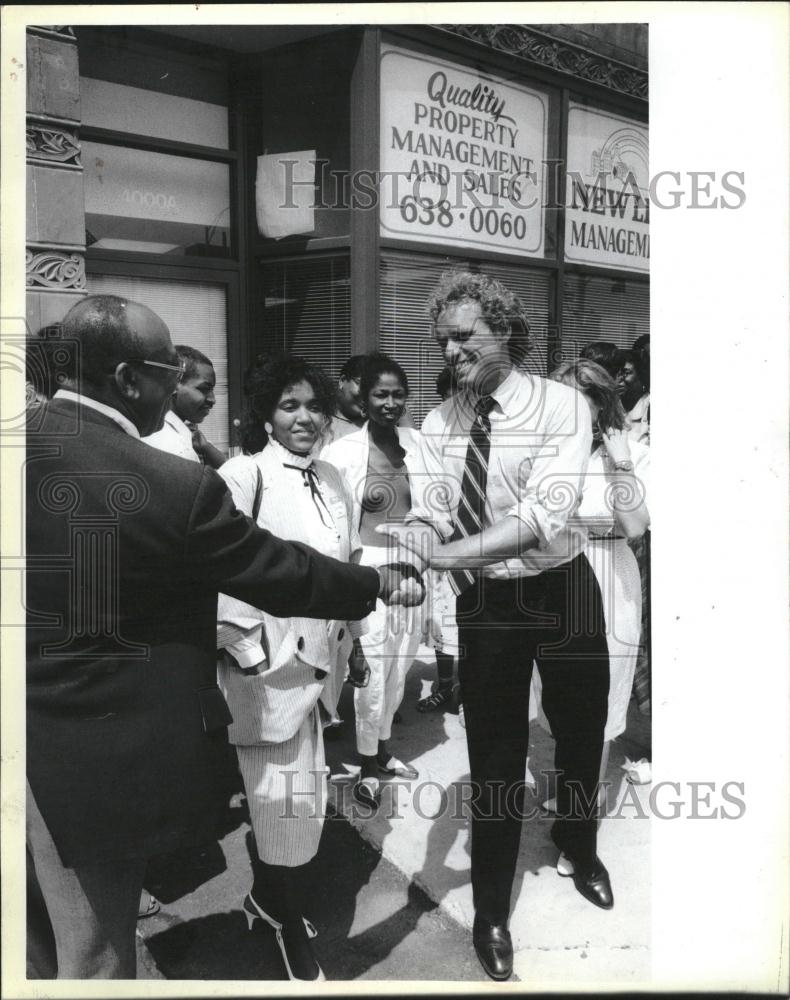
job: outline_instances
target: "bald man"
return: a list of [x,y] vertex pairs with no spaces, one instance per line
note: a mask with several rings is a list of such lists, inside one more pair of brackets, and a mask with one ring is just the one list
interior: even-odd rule
[[63,320],[62,335],[80,344],[79,374],[72,391],[60,391],[37,412],[28,432],[27,501],[28,848],[54,933],[58,978],[135,978],[135,922],[147,857],[213,839],[221,806],[228,709],[215,681],[216,593],[222,591],[275,615],[355,620],[366,617],[379,597],[413,604],[422,599],[422,585],[403,576],[404,567],[362,568],[328,559],[306,546],[282,542],[236,511],[223,481],[212,469],[148,447],[139,438],[159,430],[182,371],[165,322],[145,306],[113,296],[92,296],[75,305]]

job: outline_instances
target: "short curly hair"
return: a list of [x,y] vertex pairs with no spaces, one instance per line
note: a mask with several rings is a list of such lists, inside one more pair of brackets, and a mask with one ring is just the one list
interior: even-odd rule
[[499,281],[484,274],[455,270],[442,273],[438,285],[429,297],[427,308],[434,325],[448,306],[466,301],[479,302],[482,318],[492,330],[511,333],[508,345],[511,358],[515,364],[521,363],[531,348],[529,325],[523,305],[518,296],[511,292]]
[[174,346],[177,355],[184,365],[184,373],[183,377],[185,380],[192,378],[196,375],[198,365],[203,364],[213,369],[214,365],[210,358],[197,349],[188,345],[179,344]]
[[549,376],[550,379],[571,386],[589,398],[600,407],[598,426],[607,431],[612,428],[620,430],[626,426],[626,415],[618,393],[616,380],[600,365],[593,361],[585,359],[561,363]]
[[364,356],[360,382],[360,392],[362,399],[366,402],[370,393],[376,385],[381,375],[391,374],[398,378],[407,397],[409,393],[409,385],[406,373],[400,364],[388,355],[380,352],[372,352]]
[[247,400],[240,431],[241,446],[246,454],[258,453],[268,443],[269,437],[263,424],[270,420],[279,400],[286,389],[303,381],[308,383],[312,388],[321,411],[328,419],[334,416],[336,407],[334,386],[328,375],[319,367],[300,357],[281,352],[264,357],[260,355],[244,375],[244,389]]

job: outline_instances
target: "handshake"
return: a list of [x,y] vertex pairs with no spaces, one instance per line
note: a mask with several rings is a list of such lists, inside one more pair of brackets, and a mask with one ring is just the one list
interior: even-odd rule
[[377,532],[389,536],[393,556],[392,560],[378,567],[381,584],[379,597],[388,604],[393,605],[413,606],[421,604],[425,598],[425,585],[422,575],[429,565],[430,555],[430,547],[436,538],[433,530],[425,525],[382,525],[377,528]]

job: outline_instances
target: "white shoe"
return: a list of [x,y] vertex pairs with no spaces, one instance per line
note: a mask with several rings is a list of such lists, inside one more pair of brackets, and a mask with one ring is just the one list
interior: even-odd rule
[[[264,911],[249,893],[245,899],[243,905],[243,909],[248,921],[248,929],[251,930],[255,920],[260,918],[275,930],[280,930],[282,925]],[[302,917],[306,932],[309,939],[313,939],[318,936],[318,932],[314,925],[306,917]]]

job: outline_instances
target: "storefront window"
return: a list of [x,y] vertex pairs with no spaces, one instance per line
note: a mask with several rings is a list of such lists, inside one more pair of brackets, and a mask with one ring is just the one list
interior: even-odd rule
[[167,254],[230,255],[230,191],[228,166],[223,164],[120,146],[83,141],[83,155],[87,246],[96,248]]
[[637,337],[649,333],[649,284],[645,281],[638,281],[621,278],[608,278],[577,274],[565,274],[562,337],[562,356],[564,360],[575,360],[583,346],[594,341],[610,341],[623,348],[630,348]]
[[263,263],[264,285],[264,334],[261,342],[254,345],[254,353],[266,353],[273,350],[283,350],[301,356],[322,367],[333,378],[351,353],[351,330],[349,262],[347,257],[330,256]]
[[[77,35],[79,53],[82,149],[84,175],[86,243],[89,250],[129,252],[179,256],[232,257],[236,249],[232,235],[231,172],[234,168],[234,152],[230,147],[228,66],[223,56],[202,51],[174,50],[153,41],[149,31],[79,28]],[[195,146],[217,150],[202,157]]]
[[256,155],[282,156],[285,161],[293,159],[296,152],[314,152],[315,213],[312,231],[300,231],[299,238],[348,236],[350,229],[348,172],[350,168],[350,77],[357,43],[354,33],[338,32],[326,37],[297,44],[268,54],[261,67],[260,121],[249,123]]
[[226,291],[222,285],[199,282],[175,281],[146,278],[95,274],[88,277],[88,293],[93,294],[113,294],[144,304],[158,314],[169,327],[172,343],[191,346],[202,352],[213,362],[217,380],[215,390],[216,403],[210,414],[201,425],[201,429],[207,438],[221,450],[227,452],[229,447],[229,425]]
[[83,123],[89,126],[224,149],[228,149],[228,107],[186,97],[82,76],[80,83],[81,110]]

